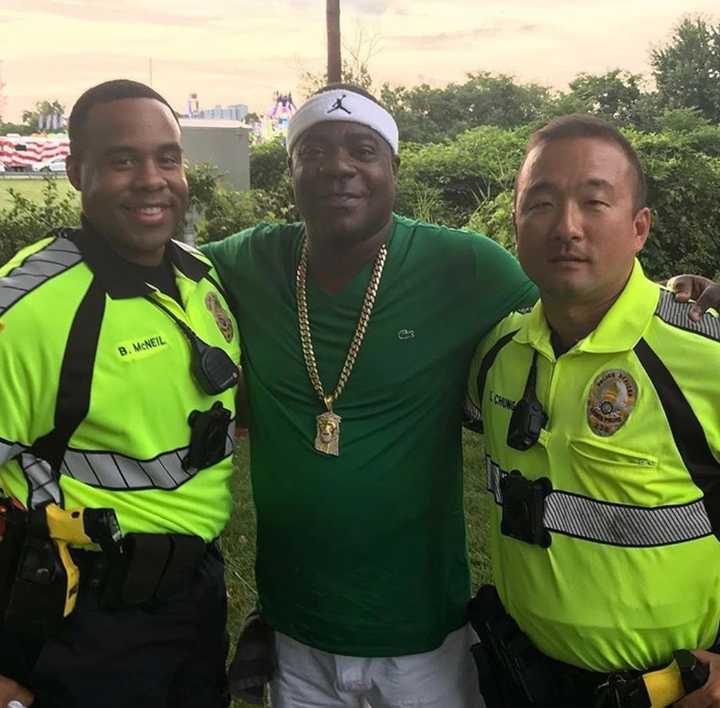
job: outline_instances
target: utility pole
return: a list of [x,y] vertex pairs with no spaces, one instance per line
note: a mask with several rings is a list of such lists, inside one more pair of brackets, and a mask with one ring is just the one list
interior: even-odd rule
[[340,0],[326,0],[327,45],[327,78],[329,83],[338,82],[342,80],[341,46],[340,33]]

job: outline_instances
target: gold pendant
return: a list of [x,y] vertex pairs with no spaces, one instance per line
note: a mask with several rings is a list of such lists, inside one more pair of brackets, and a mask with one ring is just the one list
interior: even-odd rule
[[320,452],[327,455],[339,456],[340,429],[341,417],[335,414],[331,411],[327,411],[317,416],[316,421],[316,428],[315,449]]

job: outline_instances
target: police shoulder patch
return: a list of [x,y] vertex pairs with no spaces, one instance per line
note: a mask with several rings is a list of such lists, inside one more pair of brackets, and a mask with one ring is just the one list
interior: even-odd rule
[[635,381],[628,372],[618,369],[612,369],[603,372],[595,379],[590,389],[587,404],[587,415],[588,425],[595,434],[602,437],[608,437],[617,432],[625,423],[633,410],[637,400],[638,389]]
[[221,304],[219,299],[214,292],[209,292],[205,297],[205,304],[207,308],[213,316],[220,331],[225,339],[228,343],[232,341],[234,332],[231,318],[225,311]]

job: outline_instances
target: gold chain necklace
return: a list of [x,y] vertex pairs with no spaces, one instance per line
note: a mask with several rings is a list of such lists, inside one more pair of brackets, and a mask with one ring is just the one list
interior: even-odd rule
[[316,428],[315,449],[324,454],[338,456],[339,450],[341,417],[333,412],[333,404],[341,394],[350,376],[362,343],[373,309],[387,254],[387,248],[384,243],[378,252],[366,291],[358,322],[334,391],[327,395],[320,379],[311,337],[306,290],[308,251],[308,243],[306,237],[303,242],[300,260],[296,275],[296,293],[300,339],[307,372],[311,383],[318,396],[325,406],[326,411],[316,417]]

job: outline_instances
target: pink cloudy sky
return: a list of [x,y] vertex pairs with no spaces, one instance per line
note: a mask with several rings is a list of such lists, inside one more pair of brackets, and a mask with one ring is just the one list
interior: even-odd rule
[[[274,89],[299,91],[302,70],[320,71],[324,63],[324,0],[201,0],[1,0],[0,5],[0,72],[5,84],[0,112],[5,119],[18,119],[22,110],[43,99],[58,99],[69,107],[84,89],[107,78],[126,77],[148,82],[151,56],[153,85],[179,110],[184,110],[189,92],[197,92],[202,107],[243,102],[259,113],[269,107]],[[596,73],[619,67],[648,75],[650,45],[666,42],[674,26],[685,13],[702,14],[715,23],[720,17],[717,0],[341,0],[344,42],[352,44],[359,30],[375,37],[379,48],[369,64],[376,83],[443,85],[449,81],[462,81],[465,72],[483,69],[512,74],[522,81],[534,81],[561,88],[580,71]]]

